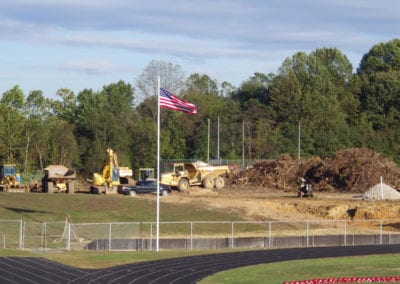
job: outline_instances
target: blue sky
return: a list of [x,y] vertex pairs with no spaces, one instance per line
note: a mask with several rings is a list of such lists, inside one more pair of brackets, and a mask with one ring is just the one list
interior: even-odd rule
[[42,90],[47,97],[56,98],[55,93],[59,88],[68,88],[77,93],[85,88],[100,90],[102,86],[122,80],[133,85],[137,77],[152,60],[163,61],[180,65],[187,76],[195,72],[208,75],[219,82],[228,81],[237,87],[255,72],[276,73],[285,58],[299,51],[310,52],[321,47],[336,47],[346,55],[356,70],[362,57],[373,45],[399,37],[400,17],[400,1],[394,0],[221,0],[164,0],[131,1],[127,0],[0,0],[0,95],[18,84],[27,96],[30,90]]

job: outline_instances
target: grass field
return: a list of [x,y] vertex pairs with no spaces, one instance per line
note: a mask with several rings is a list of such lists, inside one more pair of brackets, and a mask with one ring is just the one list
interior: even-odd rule
[[[149,195],[132,198],[127,196],[115,195],[67,194],[22,193],[14,193],[0,192],[0,219],[7,220],[20,220],[38,222],[51,222],[64,221],[68,214],[74,223],[129,222],[147,222],[156,221],[156,196]],[[201,204],[178,205],[162,202],[163,196],[160,200],[160,221],[202,221],[206,220],[231,221],[243,220],[239,217],[226,213],[222,210],[209,210],[201,206]]]
[[359,277],[400,276],[400,259],[399,255],[371,255],[373,256],[333,258],[308,260],[300,260],[277,263],[253,266],[221,272],[207,278],[200,282],[202,284],[218,284],[227,283],[231,284],[240,283],[262,283],[269,284],[282,283],[285,281],[307,280],[319,278]]
[[[23,220],[29,222],[52,222],[63,221],[68,214],[74,223],[99,222],[150,222],[156,220],[155,203],[155,196],[139,196],[135,198],[124,196],[112,196],[81,194],[72,194],[10,193],[0,192],[0,212],[2,220]],[[201,282],[205,283],[282,283],[285,281],[329,277],[360,276],[400,276],[400,260],[399,255],[376,256],[295,261],[255,266],[219,273]],[[220,252],[225,251],[195,251],[127,252],[30,252],[15,250],[0,250],[0,256],[28,256],[43,257],[69,265],[85,268],[100,268],[129,263],[150,260]],[[233,215],[222,210],[210,210],[200,204],[179,205],[163,203],[161,198],[160,221],[242,221],[241,216]]]

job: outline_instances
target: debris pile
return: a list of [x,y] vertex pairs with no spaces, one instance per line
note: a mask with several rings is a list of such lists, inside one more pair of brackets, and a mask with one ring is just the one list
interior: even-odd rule
[[390,186],[387,185],[383,183],[379,183],[372,187],[363,194],[362,197],[366,199],[385,200],[396,200],[400,199],[400,192]]
[[331,157],[324,159],[317,157],[310,158],[299,162],[286,155],[282,155],[276,160],[269,160],[256,164],[252,167],[235,174],[232,178],[232,184],[248,184],[285,190],[297,190],[299,177],[305,178],[307,182],[312,184],[313,190],[318,191],[365,192],[365,190],[376,184],[382,176],[385,183],[395,188],[400,188],[400,171],[396,164],[388,159],[382,154],[366,148],[355,148],[338,151]]
[[294,160],[288,155],[281,155],[278,159],[274,160],[268,160],[261,162],[257,163],[245,170],[239,172],[231,176],[232,184],[240,185],[245,184],[250,184],[259,186],[276,188],[281,189],[286,189],[290,188],[296,185],[290,183],[297,182],[295,177],[298,177],[298,162]]

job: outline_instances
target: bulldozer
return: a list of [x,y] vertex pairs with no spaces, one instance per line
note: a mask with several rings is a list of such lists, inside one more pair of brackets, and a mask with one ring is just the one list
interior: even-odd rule
[[71,194],[75,192],[75,187],[76,173],[74,169],[69,168],[62,165],[50,165],[44,169],[45,174],[42,180],[42,191],[48,193],[69,193]]
[[129,180],[132,176],[132,169],[125,167],[119,167],[118,158],[115,152],[109,147],[108,147],[106,151],[106,160],[101,174],[99,173],[93,173],[93,184],[90,188],[90,193],[97,194],[114,194],[118,193],[118,185],[120,185],[122,180]]
[[28,190],[27,186],[23,186],[21,183],[20,175],[16,172],[16,165],[14,164],[2,164],[4,165],[0,165],[0,191],[17,192],[24,192]]
[[195,162],[187,163],[173,163],[173,171],[171,172],[162,173],[161,178],[161,183],[168,185],[179,190],[180,191],[184,191],[190,187],[198,185],[204,188],[214,189],[212,188],[220,189],[224,188],[225,182],[224,175],[230,173],[229,166],[212,166],[206,163],[199,161]]

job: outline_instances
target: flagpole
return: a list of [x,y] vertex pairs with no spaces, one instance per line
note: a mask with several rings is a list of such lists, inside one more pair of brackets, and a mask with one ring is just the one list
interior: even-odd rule
[[157,198],[156,215],[156,250],[158,253],[159,249],[159,220],[160,206],[159,202],[160,194],[160,184],[159,186],[160,178],[160,76],[158,76],[157,97],[157,195],[156,193]]

